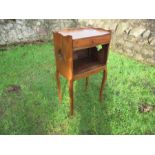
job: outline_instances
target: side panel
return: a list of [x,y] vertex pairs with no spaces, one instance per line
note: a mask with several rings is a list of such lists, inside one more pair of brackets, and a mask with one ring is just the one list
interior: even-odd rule
[[73,58],[72,54],[73,56],[72,49],[72,37],[70,36],[62,37],[59,33],[55,32],[53,32],[54,43],[55,55],[56,65],[57,69],[61,75],[65,76],[69,80],[73,78]]

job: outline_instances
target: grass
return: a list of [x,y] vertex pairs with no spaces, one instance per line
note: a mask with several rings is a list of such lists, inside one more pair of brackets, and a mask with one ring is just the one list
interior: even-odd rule
[[[75,82],[74,90],[75,104],[74,108],[75,112],[74,118],[69,116],[69,99],[67,81],[62,76],[61,81],[61,86],[63,94],[62,106],[58,102],[57,88],[55,78],[55,64],[53,48],[52,44],[43,44],[41,45],[31,45],[19,46],[12,48],[5,52],[0,52],[0,134],[155,134],[155,110],[147,113],[140,113],[138,107],[143,103],[155,105],[155,68],[148,65],[139,63],[124,56],[111,51],[110,52],[108,63],[108,77],[105,89],[104,90],[104,102],[100,104],[99,99],[99,87],[101,83],[102,73],[91,76],[89,81],[88,90],[84,92],[84,79]],[[20,86],[20,90],[17,92],[8,92],[7,90],[10,85],[16,85]]]

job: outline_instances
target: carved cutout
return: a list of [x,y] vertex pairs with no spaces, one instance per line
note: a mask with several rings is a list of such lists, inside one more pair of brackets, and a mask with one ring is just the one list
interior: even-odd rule
[[59,59],[64,60],[64,57],[62,53],[61,49],[58,50],[58,55]]

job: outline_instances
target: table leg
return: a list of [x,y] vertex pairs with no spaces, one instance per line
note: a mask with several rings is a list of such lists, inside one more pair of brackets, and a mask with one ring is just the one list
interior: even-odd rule
[[58,90],[59,103],[61,103],[62,99],[61,90],[60,84],[60,80],[59,77],[60,79],[59,75],[60,75],[58,71],[56,71],[56,77]]
[[73,80],[69,80],[69,89],[70,103],[70,114],[73,115],[74,102],[73,97]]
[[102,100],[102,95],[104,87],[105,87],[105,83],[107,78],[107,68],[105,67],[103,71],[103,76],[100,90],[100,103]]
[[85,86],[85,90],[87,90],[88,84],[88,77],[86,77]]

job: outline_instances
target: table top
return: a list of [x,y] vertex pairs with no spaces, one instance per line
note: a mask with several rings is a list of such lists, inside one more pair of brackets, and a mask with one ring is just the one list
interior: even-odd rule
[[58,31],[58,33],[59,33],[64,36],[72,36],[72,38],[73,40],[78,39],[93,37],[106,35],[111,33],[110,32],[110,31],[99,28],[76,28],[74,29],[67,29]]

